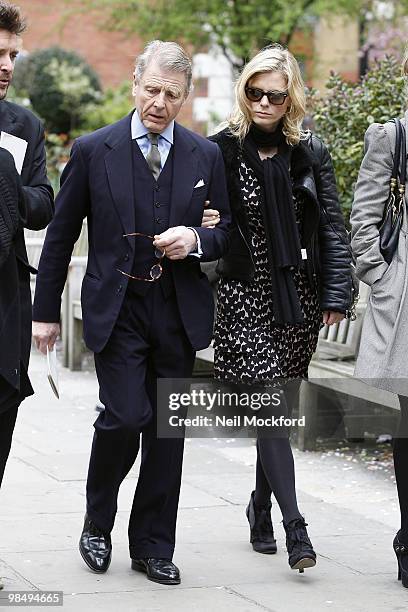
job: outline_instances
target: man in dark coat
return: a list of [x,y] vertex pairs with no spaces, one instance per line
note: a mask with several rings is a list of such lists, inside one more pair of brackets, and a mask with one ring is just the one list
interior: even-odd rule
[[[214,303],[208,279],[200,270],[200,262],[220,258],[228,246],[229,211],[224,166],[218,146],[177,124],[175,119],[191,88],[192,69],[190,59],[176,43],[153,41],[138,59],[134,77],[135,111],[118,122],[78,139],[62,176],[55,216],[48,229],[39,267],[33,313],[33,336],[42,352],[54,344],[59,331],[61,296],[73,247],[80,233],[84,216],[88,219],[89,252],[86,272],[82,287],[82,310],[85,342],[94,353],[101,400],[105,408],[96,421],[87,482],[87,512],[80,542],[80,552],[87,565],[95,572],[107,571],[111,558],[111,534],[117,509],[117,496],[120,485],[136,459],[142,433],[142,461],[129,524],[129,546],[133,569],[145,572],[150,580],[165,584],[179,584],[179,570],[172,562],[183,453],[183,439],[158,438],[156,434],[156,386],[158,378],[188,378],[192,373],[195,351],[209,345],[212,335]],[[201,228],[205,200],[210,200],[221,213],[222,220],[215,229]]]
[[20,41],[20,35],[26,28],[18,7],[0,1],[0,130],[28,142],[20,177],[17,171],[10,153],[3,150],[0,155],[0,203],[3,213],[0,224],[0,486],[9,453],[18,407],[24,398],[34,393],[27,375],[31,342],[31,312],[30,267],[28,262],[24,238],[24,227],[33,230],[39,230],[47,226],[53,215],[53,192],[46,175],[46,164],[43,129],[39,120],[29,111],[4,99],[11,81]]

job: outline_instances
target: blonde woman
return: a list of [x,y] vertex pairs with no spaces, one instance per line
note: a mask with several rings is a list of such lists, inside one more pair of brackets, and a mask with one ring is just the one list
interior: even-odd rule
[[[293,383],[307,376],[308,367],[322,323],[333,324],[343,319],[351,303],[351,285],[349,255],[343,218],[340,210],[330,156],[322,141],[301,129],[305,111],[304,86],[297,62],[290,52],[278,45],[272,45],[259,52],[244,68],[236,86],[236,104],[226,128],[211,138],[219,145],[225,162],[233,222],[229,252],[217,265],[220,276],[215,334],[215,376],[220,380],[235,384],[255,386],[271,386],[278,379]],[[271,491],[278,502],[283,517],[290,568],[299,570],[316,565],[316,557],[297,503],[293,457],[288,434],[271,438],[257,436],[256,484],[247,509],[251,542],[254,550],[261,553],[275,553],[277,549],[271,518]],[[209,225],[216,223],[216,211],[209,210],[203,219]]]

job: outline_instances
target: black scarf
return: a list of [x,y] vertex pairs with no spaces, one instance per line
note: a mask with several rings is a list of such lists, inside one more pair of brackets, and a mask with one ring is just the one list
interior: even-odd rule
[[[261,186],[261,208],[264,221],[273,290],[273,303],[274,319],[277,324],[293,324],[302,323],[304,319],[294,281],[293,270],[302,264],[300,241],[293,204],[292,186],[289,171],[289,165],[291,149],[286,143],[281,124],[274,133],[269,133],[264,131],[252,124],[243,144],[243,156],[254,172]],[[259,148],[278,147],[278,153],[273,157],[261,160],[258,152]]]

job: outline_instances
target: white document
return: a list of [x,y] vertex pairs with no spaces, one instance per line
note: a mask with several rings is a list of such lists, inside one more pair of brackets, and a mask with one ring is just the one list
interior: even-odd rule
[[57,370],[56,344],[51,351],[47,346],[47,361],[48,371],[47,376],[52,390],[59,400],[58,368]]
[[16,168],[19,174],[21,174],[23,164],[28,144],[25,140],[10,134],[6,132],[1,131],[0,138],[0,147],[5,149],[9,151],[13,156]]

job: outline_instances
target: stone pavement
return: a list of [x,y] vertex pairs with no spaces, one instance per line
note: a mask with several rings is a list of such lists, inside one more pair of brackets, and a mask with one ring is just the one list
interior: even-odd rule
[[318,565],[302,574],[289,570],[280,513],[274,503],[273,515],[279,552],[273,556],[254,554],[248,542],[248,526],[244,512],[254,480],[254,446],[249,440],[187,440],[178,526],[178,542],[174,559],[183,572],[181,586],[165,587],[148,581],[145,576],[130,570],[127,543],[127,521],[136,480],[137,465],[121,487],[118,516],[113,534],[113,557],[110,570],[104,575],[93,574],[86,568],[77,550],[85,506],[84,488],[97,398],[97,384],[93,373],[60,370],[61,401],[55,400],[45,378],[45,360],[33,351],[31,374],[37,394],[22,404],[12,451],[0,497],[0,576],[4,576],[5,588],[0,597],[10,590],[63,590],[64,610],[77,612],[134,611],[222,611],[319,612],[324,610],[340,612],[379,612],[385,610],[406,610],[408,606],[408,589],[403,589],[397,579],[397,567],[391,545],[398,522],[395,488],[391,480],[360,465],[326,453],[295,453],[300,506],[309,524],[309,532],[318,555]]

